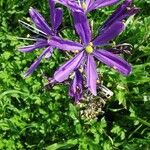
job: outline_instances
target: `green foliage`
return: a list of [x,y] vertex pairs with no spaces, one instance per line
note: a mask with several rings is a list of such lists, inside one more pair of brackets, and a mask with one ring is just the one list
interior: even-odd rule
[[[28,10],[30,6],[35,7],[45,16],[46,20],[49,20],[49,11],[47,1],[43,0],[42,1],[28,0],[21,1],[17,0],[0,0],[0,10],[1,16],[0,20],[1,24],[0,35],[0,69],[0,149],[14,150],[19,149],[42,149],[53,150],[57,149],[86,150],[112,150],[116,149],[127,150],[146,150],[150,149],[150,63],[150,42],[150,18],[149,16],[150,4],[149,0],[139,1],[140,0],[135,0],[135,4],[141,8],[141,12],[128,20],[126,29],[119,38],[116,39],[116,43],[127,42],[131,43],[133,47],[131,56],[125,56],[125,59],[129,61],[133,66],[133,73],[128,77],[124,77],[121,75],[103,65],[101,65],[98,69],[101,73],[104,84],[114,92],[113,98],[109,101],[104,109],[104,114],[98,117],[98,120],[85,120],[80,118],[79,112],[76,106],[68,96],[67,89],[68,87],[63,84],[52,87],[48,90],[43,89],[46,82],[43,76],[42,72],[51,77],[59,63],[62,63],[64,59],[64,55],[55,50],[55,52],[50,60],[43,60],[38,69],[29,77],[24,79],[22,75],[27,68],[40,53],[38,50],[32,53],[24,54],[18,51],[18,47],[22,45],[27,45],[28,43],[24,41],[20,41],[15,37],[25,37],[29,32],[27,31],[18,24],[18,19],[26,19],[28,17]],[[99,27],[106,18],[114,10],[115,6],[92,12],[89,16],[90,21],[94,21],[94,33],[96,36]],[[64,7],[64,17],[63,26],[70,27],[60,32],[64,37],[75,40],[76,36],[72,24],[70,25],[71,16],[68,11]]]

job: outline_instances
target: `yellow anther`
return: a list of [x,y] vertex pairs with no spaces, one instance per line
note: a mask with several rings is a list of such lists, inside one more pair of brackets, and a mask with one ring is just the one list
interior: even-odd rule
[[30,34],[27,34],[27,38],[31,37],[30,36]]
[[88,44],[91,46],[93,46],[93,43],[91,42]]
[[79,50],[74,50],[73,52],[76,54],[77,53],[79,53]]
[[85,1],[84,3],[83,1],[82,6],[83,10],[86,10],[87,8]]
[[27,22],[31,22],[31,20],[28,16],[28,18],[26,18]]
[[112,42],[113,46],[116,46],[116,42],[114,41]]
[[86,48],[85,47],[86,52],[90,54],[91,52],[92,54],[93,50],[92,45],[93,45],[91,41]]

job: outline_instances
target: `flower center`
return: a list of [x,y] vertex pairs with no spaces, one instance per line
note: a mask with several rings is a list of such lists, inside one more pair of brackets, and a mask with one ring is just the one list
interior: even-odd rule
[[86,4],[87,3],[83,2],[82,5],[83,10],[85,11],[87,8]]
[[91,53],[93,52],[93,46],[92,48],[93,45],[91,41],[85,49],[86,52],[90,54]]

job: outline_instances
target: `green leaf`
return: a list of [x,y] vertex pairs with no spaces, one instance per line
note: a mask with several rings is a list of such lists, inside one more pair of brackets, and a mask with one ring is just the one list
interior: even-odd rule
[[56,143],[51,145],[47,147],[46,146],[46,150],[54,150],[63,149],[67,149],[71,148],[76,145],[78,144],[78,140],[76,139],[71,139],[63,143]]

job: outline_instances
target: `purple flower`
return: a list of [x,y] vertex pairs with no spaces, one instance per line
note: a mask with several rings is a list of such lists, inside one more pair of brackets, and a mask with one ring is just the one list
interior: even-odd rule
[[77,0],[79,1],[75,0],[54,0],[57,2],[67,7],[73,11],[74,12],[86,13],[96,9],[111,5],[112,5],[118,2],[120,0]]
[[106,28],[113,24],[113,23],[117,21],[121,21],[125,19],[126,19],[132,15],[133,15],[139,12],[139,8],[132,6],[132,0],[125,0],[125,1],[118,6],[118,7],[113,13],[105,22],[103,25],[100,30],[101,32],[106,30]]
[[[50,57],[53,51],[53,48],[56,46],[52,46],[47,42],[51,37],[56,35],[57,34],[57,30],[60,25],[62,21],[62,10],[59,8],[55,8],[55,5],[53,0],[49,0],[50,13],[51,27],[49,27],[49,26],[45,20],[42,16],[36,9],[30,8],[29,11],[30,16],[36,27],[34,27],[22,21],[20,21],[21,24],[33,32],[34,32],[41,36],[41,38],[37,38],[27,39],[28,40],[32,40],[36,42],[32,45],[25,46],[18,49],[22,52],[30,52],[38,48],[42,48],[46,47],[46,48],[41,54],[34,62],[29,68],[25,74],[24,75],[25,77],[29,75],[36,69],[43,57],[48,58]],[[22,38],[25,39],[27,38]]]
[[[86,16],[81,13],[75,12],[73,12],[74,21],[76,30],[80,37],[82,42],[82,44],[78,43],[78,48],[64,40],[59,38],[59,39],[54,36],[49,40],[49,44],[55,45],[58,48],[63,49],[67,49],[67,47],[71,50],[77,50],[80,52],[77,54],[71,59],[64,64],[55,72],[54,76],[54,80],[58,82],[62,82],[68,78],[71,73],[72,72],[76,70],[82,65],[84,66],[86,75],[87,82],[87,86],[93,95],[97,95],[96,88],[96,82],[98,78],[96,67],[95,58],[110,67],[116,70],[126,76],[130,74],[131,72],[131,65],[119,57],[117,55],[103,49],[104,48],[98,48],[97,50],[96,46],[102,46],[100,47],[107,45],[109,41],[113,39],[121,33],[124,29],[124,25],[121,21],[117,21],[112,24],[100,35],[93,39],[92,36],[88,21],[86,17]],[[77,43],[73,43],[76,45]]]
[[83,95],[82,91],[83,92],[82,90],[83,86],[83,78],[81,72],[78,70],[76,70],[74,76],[74,77],[69,89],[69,95],[75,99],[75,102],[79,102]]

